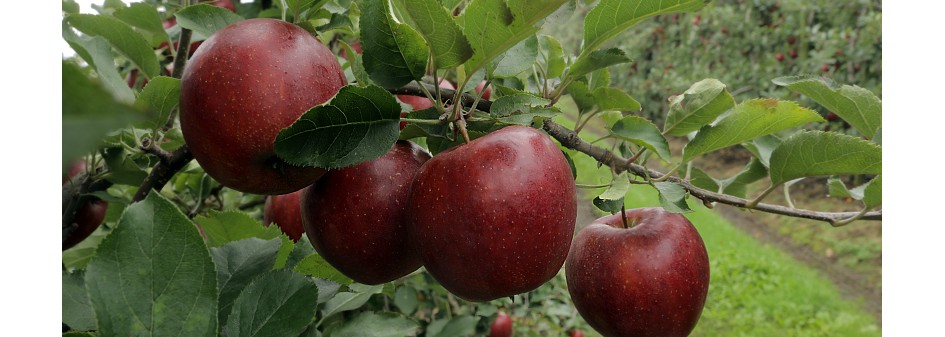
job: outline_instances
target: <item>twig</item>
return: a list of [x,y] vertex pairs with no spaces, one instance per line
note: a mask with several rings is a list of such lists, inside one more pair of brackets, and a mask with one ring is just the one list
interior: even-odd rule
[[152,189],[159,190],[169,181],[171,177],[175,174],[194,158],[185,144],[171,153],[167,160],[163,160],[153,167],[150,173],[141,184],[132,201],[137,202],[143,200]]

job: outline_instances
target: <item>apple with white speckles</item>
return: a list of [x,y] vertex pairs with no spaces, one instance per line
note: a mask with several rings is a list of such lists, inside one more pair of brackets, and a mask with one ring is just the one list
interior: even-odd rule
[[661,208],[641,208],[626,210],[627,229],[620,214],[602,217],[580,231],[574,241],[565,265],[567,285],[576,309],[590,325],[604,336],[650,336],[679,337],[688,336],[697,324],[706,300],[710,277],[708,256],[703,240],[689,220],[681,215],[667,212]]
[[180,120],[183,136],[193,156],[208,174],[225,186],[242,192],[273,195],[291,193],[311,184],[326,171],[318,168],[292,166],[277,157],[274,151],[274,141],[280,131],[294,122],[310,108],[328,101],[347,83],[336,57],[306,30],[287,22],[273,19],[248,19],[225,27],[206,40],[189,61],[182,77],[180,99]]
[[379,284],[389,282],[413,272],[421,266],[419,256],[407,236],[405,220],[405,208],[408,195],[416,174],[423,163],[430,159],[430,155],[417,145],[406,141],[399,141],[382,157],[353,166],[329,171],[313,185],[302,190],[301,207],[303,226],[314,248],[328,263],[353,280],[365,284]]
[[576,197],[574,181],[567,161],[558,147],[547,135],[533,128],[522,126],[509,126],[436,155],[421,168],[408,201],[408,227],[427,271],[448,290],[459,297],[472,301],[486,301],[530,291],[545,283],[559,271],[568,253],[576,217]]

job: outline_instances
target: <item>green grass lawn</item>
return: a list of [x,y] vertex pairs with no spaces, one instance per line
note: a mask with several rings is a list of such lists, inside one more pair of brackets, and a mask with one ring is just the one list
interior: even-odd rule
[[[843,299],[834,285],[814,270],[800,263],[778,249],[758,242],[739,230],[715,212],[704,207],[698,200],[690,198],[689,203],[694,212],[686,214],[702,235],[710,257],[711,280],[708,298],[702,317],[692,336],[880,336],[881,332],[877,322],[853,303]],[[595,160],[581,153],[569,151],[578,172],[577,182],[584,184],[608,183],[610,179],[609,169],[605,166],[599,169]],[[654,188],[635,184],[626,198],[626,208],[659,206],[658,196]],[[583,202],[587,202],[603,189],[583,190]],[[591,141],[599,137],[584,131],[581,137]],[[567,118],[556,118],[562,125],[573,126]],[[578,224],[579,228],[587,224]]]

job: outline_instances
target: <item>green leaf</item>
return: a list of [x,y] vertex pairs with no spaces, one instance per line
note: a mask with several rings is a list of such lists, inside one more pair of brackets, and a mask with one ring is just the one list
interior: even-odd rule
[[638,0],[601,0],[586,16],[584,20],[584,38],[582,55],[595,50],[605,42],[630,27],[649,17],[663,14],[685,12],[694,12],[704,7],[709,2],[705,0],[680,0],[660,1]]
[[669,145],[667,141],[653,123],[646,119],[638,116],[626,116],[614,124],[609,131],[612,136],[622,140],[631,142],[654,152],[663,159],[669,161],[671,157]]
[[881,147],[871,142],[855,137],[836,133],[816,131],[804,131],[785,139],[782,143],[771,155],[770,172],[771,179],[773,184],[779,184],[797,178],[815,176],[851,174],[882,174],[882,152]]
[[417,309],[418,305],[418,294],[416,290],[412,286],[406,285],[398,288],[395,294],[394,299],[394,304],[405,314],[410,315]]
[[568,76],[572,78],[579,78],[596,70],[623,63],[631,62],[632,60],[628,57],[624,51],[618,48],[612,48],[604,50],[594,51],[578,58],[570,68]]
[[872,138],[872,141],[878,145],[882,145],[881,136],[882,132],[882,128],[880,127],[881,128],[877,128],[876,132]]
[[762,179],[768,176],[767,168],[757,158],[752,158],[748,165],[741,171],[737,174],[725,180],[719,181],[720,193],[724,193],[743,198],[747,195],[747,185]]
[[546,70],[546,78],[557,78],[562,76],[566,64],[564,58],[564,54],[563,49],[559,41],[553,37],[548,35],[539,35],[539,44],[542,56],[539,60],[542,65]]
[[311,9],[317,9],[322,7],[328,0],[286,0],[286,3],[290,12],[292,13],[292,17],[298,22],[304,19],[302,16],[305,11]]
[[242,240],[231,242],[219,247],[210,248],[210,252],[216,266],[219,295],[219,307],[218,316],[220,322],[227,322],[227,318],[231,312],[234,301],[253,279],[273,269],[276,257],[282,242],[277,238],[266,241],[258,238],[250,238]]
[[464,315],[454,317],[447,322],[440,332],[435,335],[437,337],[457,337],[470,336],[476,333],[476,326],[480,319],[480,317]]
[[443,69],[457,66],[469,59],[472,55],[472,50],[460,27],[454,22],[452,14],[435,0],[404,0],[406,10],[416,24],[417,28],[426,40],[436,63],[437,69]]
[[368,73],[364,67],[362,55],[353,50],[346,42],[338,40],[348,56],[348,64],[350,64],[351,70],[354,76],[358,86],[364,87],[373,84]]
[[132,153],[128,150],[122,147],[110,147],[101,152],[108,168],[105,179],[119,185],[138,186],[147,176],[147,172],[134,161],[136,155]]
[[[413,131],[419,132],[419,136],[430,137],[435,137],[453,139],[452,131],[448,122],[435,124],[408,123],[406,128],[400,132],[405,133]],[[440,114],[434,106],[423,110],[415,110],[408,113],[407,118],[413,119],[434,120],[438,120]]]
[[702,170],[696,167],[692,167],[690,171],[689,178],[691,184],[702,189],[714,192],[721,192],[720,180],[716,179],[712,177]]
[[624,204],[624,197],[617,200],[607,200],[601,199],[596,196],[592,203],[599,209],[605,212],[607,212],[612,214],[620,211]]
[[288,163],[303,166],[315,166],[329,169],[346,167],[377,158],[388,152],[398,138],[401,107],[390,93],[377,86],[360,87],[349,85],[342,88],[328,104],[314,107],[299,118],[295,123],[281,131],[275,141],[275,153]]
[[[79,269],[84,269],[95,255],[95,251],[102,240],[106,237],[110,230],[100,226],[97,230],[84,240],[71,248],[62,252],[62,263],[68,270]],[[106,214],[113,212],[113,209],[123,209],[120,205],[116,206],[110,203]],[[107,216],[106,217],[106,221],[108,221]]]
[[662,207],[667,211],[673,213],[686,213],[692,211],[686,201],[687,192],[683,187],[678,184],[673,182],[664,181],[662,182],[656,182],[652,184],[659,192],[659,199]]
[[224,8],[202,3],[183,8],[175,14],[179,26],[191,30],[195,33],[205,37],[209,37],[221,29],[227,26],[244,20],[242,17]]
[[550,100],[529,94],[512,94],[514,95],[503,96],[495,100],[492,105],[490,110],[490,114],[495,121],[506,124],[531,125],[532,121],[537,117],[551,117],[561,112],[555,108],[547,108],[546,106]]
[[294,268],[294,270],[302,274],[314,277],[329,280],[344,285],[349,285],[353,283],[353,280],[343,274],[328,263],[324,258],[317,254],[311,254],[301,260]]
[[303,276],[288,270],[276,270],[264,274],[258,277],[243,290],[233,303],[233,307],[224,331],[227,336],[297,336],[302,333],[315,317],[318,294],[318,288],[312,281]]
[[538,39],[534,36],[530,36],[496,58],[496,64],[491,73],[490,78],[509,78],[514,77],[531,68],[538,56]]
[[131,26],[139,29],[139,33],[143,32],[150,42],[152,46],[157,46],[162,42],[170,40],[162,24],[162,18],[154,6],[143,3],[134,3],[129,6],[116,9],[113,16]]
[[882,176],[878,176],[871,180],[868,184],[865,189],[864,194],[863,201],[866,207],[872,208],[881,204],[882,202]]
[[292,244],[292,249],[283,265],[275,264],[274,269],[281,269],[285,268],[289,269],[293,269],[305,258],[315,253],[313,246],[309,240],[307,235],[302,235],[297,243]]
[[364,51],[363,60],[365,68],[375,82],[382,86],[389,88],[396,88],[415,80],[420,80],[425,73],[429,54],[428,46],[421,35],[408,25],[396,22],[392,16],[389,2],[384,0],[367,0],[362,2],[361,31],[361,37]]
[[100,36],[104,38],[117,50],[137,65],[137,66],[149,79],[160,75],[160,67],[156,56],[150,44],[140,33],[136,32],[127,24],[112,17],[87,14],[69,14],[66,19],[71,26],[84,33],[91,36]]
[[264,227],[260,221],[241,211],[227,211],[223,212],[212,210],[206,215],[198,215],[194,220],[203,230],[206,237],[206,242],[209,247],[218,247],[230,242],[256,237],[266,240],[281,236],[281,232],[276,226],[268,227]]
[[766,167],[769,167],[771,153],[781,144],[781,139],[774,135],[766,135],[754,139],[749,143],[743,143],[742,145],[747,149],[754,154],[755,158],[759,159],[762,164]]
[[567,0],[511,0],[507,2],[503,0],[478,0],[470,3],[457,19],[463,30],[473,51],[473,55],[466,63],[466,73],[472,73],[481,68],[504,52],[538,31],[538,23],[559,8]]
[[641,104],[623,91],[617,88],[609,87],[603,87],[594,90],[594,98],[600,110],[635,111],[641,110]]
[[62,334],[62,337],[96,337],[96,334],[92,332],[82,331],[70,331]]
[[596,107],[596,100],[592,92],[588,87],[588,83],[581,81],[576,81],[567,86],[567,91],[574,101],[580,113],[588,113]]
[[164,126],[166,124],[171,113],[179,105],[180,91],[180,79],[163,76],[159,76],[149,81],[138,96],[135,105],[141,107],[148,107],[156,110],[157,116],[150,119],[143,127],[154,129]]
[[769,99],[755,99],[745,101],[740,104],[736,105],[732,113],[714,125],[705,126],[698,133],[684,148],[683,161],[688,161],[699,155],[740,143],[758,137],[805,124],[811,122],[820,122],[824,121],[816,112],[799,106],[794,102]]
[[611,186],[609,187],[596,198],[604,200],[623,200],[630,187],[630,184],[628,176],[626,172],[623,172],[612,180]]
[[95,69],[98,76],[104,86],[118,102],[129,104],[134,101],[134,94],[125,81],[120,75],[117,70],[111,46],[104,38],[96,36],[78,36],[64,20],[63,25],[63,38],[82,59],[90,66]]
[[73,0],[63,0],[62,3],[62,11],[69,14],[78,13],[80,12],[80,5]]
[[108,132],[124,126],[140,114],[128,106],[118,102],[96,82],[84,75],[75,64],[63,61],[62,66],[62,159],[63,167],[88,153],[98,145]]
[[342,292],[338,293],[325,304],[322,319],[330,317],[338,313],[359,308],[366,303],[372,295],[382,293],[383,285],[368,286],[356,284],[352,284],[348,287],[357,292]]
[[835,176],[831,176],[828,180],[828,195],[832,197],[842,198],[847,197],[852,198],[856,200],[862,200],[863,196],[862,192],[865,190],[860,188],[848,189],[847,187],[842,181],[841,179]]
[[736,105],[734,98],[726,89],[726,85],[715,79],[705,79],[694,84],[682,94],[671,99],[668,113],[664,125],[664,134],[678,136],[684,136],[712,122],[719,116]]
[[775,84],[786,87],[796,92],[806,95],[821,105],[835,113],[869,139],[873,138],[876,131],[881,125],[882,102],[877,96],[868,90],[860,87],[847,85],[839,86],[830,80],[819,76],[807,75],[809,76],[798,76],[780,77],[773,80]]
[[331,333],[331,337],[392,337],[415,336],[419,329],[419,325],[411,319],[393,313],[385,312],[378,313],[370,312],[362,312],[352,319],[345,322]]
[[145,199],[126,208],[115,230],[103,240],[86,272],[86,281],[92,305],[96,312],[98,333],[105,336],[132,336],[143,335],[166,336],[215,336],[217,331],[217,281],[213,263],[205,245],[196,228],[176,206],[158,193],[152,192]]
[[78,270],[72,273],[62,270],[62,322],[74,330],[94,330],[96,327],[95,312],[91,306],[85,284],[85,274],[83,270]]

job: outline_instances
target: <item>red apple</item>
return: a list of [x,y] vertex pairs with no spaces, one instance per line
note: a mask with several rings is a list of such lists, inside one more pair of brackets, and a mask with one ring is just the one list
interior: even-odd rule
[[823,72],[829,72],[830,70],[830,66],[827,64],[825,64],[819,69]]
[[268,196],[265,202],[263,212],[263,219],[264,225],[268,226],[274,222],[290,239],[297,242],[300,239],[304,232],[300,210],[300,200],[301,190],[289,194]]
[[276,19],[249,19],[228,26],[211,36],[194,55],[185,70],[181,80],[180,107],[180,122],[183,136],[194,157],[207,173],[223,185],[242,192],[273,195],[291,193],[311,184],[326,172],[320,168],[292,166],[276,156],[273,143],[279,132],[293,123],[306,111],[329,100],[346,84],[346,79],[334,55],[308,32],[297,26]]
[[[481,93],[482,99],[487,100],[489,100],[491,96],[491,89],[489,88],[484,88],[486,81],[482,81],[481,83],[476,86],[475,91],[477,93]],[[485,90],[483,93],[483,89]]]
[[792,35],[787,38],[788,45],[794,45],[797,41],[797,37]]
[[792,59],[796,59],[798,56],[798,54],[797,50],[793,49],[789,51],[789,55]]
[[688,336],[698,321],[705,303],[710,278],[708,256],[702,239],[692,224],[682,215],[667,212],[660,208],[629,209],[625,212],[630,228],[624,228],[621,213],[597,219],[577,234],[565,266],[567,285],[576,309],[590,326],[605,336],[648,336],[679,337]]
[[574,330],[573,330],[569,333],[569,337],[584,337],[583,331],[576,329]]
[[[92,234],[103,222],[106,214],[108,202],[95,198],[89,202],[78,207],[73,218],[73,224],[75,229],[69,234],[68,238],[63,240],[62,245],[62,250],[69,249],[82,241]],[[68,183],[70,179],[78,175],[84,171],[86,163],[85,161],[80,160],[71,164],[67,172],[68,176],[63,175],[63,184]]]
[[778,62],[782,62],[785,58],[783,54],[779,52],[779,53],[776,54],[775,57]]
[[490,326],[490,332],[488,337],[510,337],[512,333],[513,322],[510,316],[508,316],[505,312],[499,311],[497,316]]
[[575,185],[567,161],[557,146],[547,135],[533,128],[522,126],[510,126],[440,153],[423,165],[413,186],[407,207],[409,228],[426,270],[448,290],[459,297],[473,301],[486,301],[530,291],[544,283],[557,273],[567,255],[573,233],[576,214]]
[[301,199],[303,224],[309,239],[317,252],[329,263],[345,275],[360,283],[369,284],[382,284],[402,277],[421,267],[421,261],[408,237],[405,219],[405,208],[409,191],[419,167],[431,157],[422,148],[410,142],[399,141],[382,157],[353,166],[330,171],[315,183],[302,191]]

